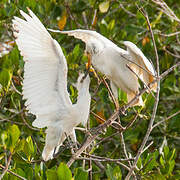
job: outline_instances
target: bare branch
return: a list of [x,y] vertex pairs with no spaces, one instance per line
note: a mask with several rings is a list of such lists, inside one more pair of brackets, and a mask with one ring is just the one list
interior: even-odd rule
[[180,62],[177,63],[164,72],[160,75],[160,79],[162,79],[166,76],[176,68],[179,66],[180,66]]
[[3,170],[2,174],[0,176],[0,180],[1,180],[8,170],[11,160],[12,156],[12,154],[10,153],[7,163],[4,169]]
[[160,35],[165,37],[169,37],[173,36],[178,35],[180,34],[180,31],[178,31],[173,33],[167,34],[161,34],[160,32]]
[[172,56],[176,58],[180,59],[180,55],[175,54],[166,49],[166,47],[163,47],[163,50]]
[[180,23],[180,20],[175,14],[168,6],[163,0],[152,0],[152,2],[153,2],[162,8],[159,9],[166,14],[171,20],[174,20]]
[[152,127],[153,129],[158,126],[162,123],[165,122],[174,117],[180,113],[180,110],[178,111],[177,112],[162,120],[157,123]]
[[24,117],[23,113],[20,114],[22,119],[24,123],[28,128],[36,131],[40,131],[40,129],[32,127],[27,123]]
[[10,120],[14,118],[18,115],[21,114],[24,110],[24,108],[22,109],[17,113],[13,114],[11,117],[3,119],[0,119],[0,122],[2,122],[6,121],[11,123],[20,125],[24,125],[24,123],[16,122],[17,121],[12,121]]
[[126,9],[122,3],[121,2],[119,6],[130,16],[135,17],[136,17],[136,14],[134,14]]
[[152,141],[148,144],[150,145],[148,145],[143,149],[142,154],[153,144],[153,141]]
[[122,166],[128,170],[129,170],[129,167],[124,164],[123,163],[118,160],[120,159],[112,159],[104,157],[105,158],[94,158],[90,157],[92,158],[83,157],[79,157],[75,159],[84,160],[84,159],[87,160],[97,161],[104,162],[113,162],[118,164]]
[[[27,180],[27,179],[9,170],[6,171],[8,172],[22,180]],[[0,168],[2,169],[6,169],[4,168],[6,167],[0,164]]]

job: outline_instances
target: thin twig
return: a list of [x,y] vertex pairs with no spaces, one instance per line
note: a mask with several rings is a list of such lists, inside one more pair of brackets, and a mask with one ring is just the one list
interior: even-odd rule
[[146,83],[142,80],[140,76],[137,76],[139,75],[135,72],[133,70],[127,63],[126,66],[131,72],[135,74],[135,76],[141,80],[141,81],[145,86],[154,98],[155,98],[155,97],[151,90]]
[[153,72],[149,71],[140,65],[133,61],[129,59],[123,55],[121,55],[123,54],[119,55],[128,61],[134,64],[146,72],[151,75],[155,78],[157,77],[151,73]]
[[170,17],[171,20],[176,20],[174,21],[180,22],[180,20],[175,14],[168,6],[163,0],[151,0],[162,8],[159,9],[166,14],[166,15]]
[[128,170],[130,170],[128,166],[127,166],[121,162],[115,159],[104,159],[92,158],[82,157],[78,157],[75,159],[84,160],[90,160],[94,161],[107,162],[113,162],[123,166],[124,167]]
[[2,174],[0,176],[0,180],[1,180],[8,170],[11,160],[12,156],[12,154],[10,153],[7,163],[4,169],[3,170]]
[[24,117],[23,113],[20,114],[22,119],[24,123],[29,129],[37,131],[40,131],[40,129],[32,127],[27,123]]
[[81,27],[82,29],[82,25],[78,23],[78,22],[71,12],[70,8],[68,3],[65,3],[65,6],[69,15],[70,19],[71,18],[73,22],[75,22],[76,25],[79,29]]
[[120,133],[121,132],[118,132],[114,133],[111,135],[107,137],[103,138],[97,143],[94,145],[97,146],[103,142],[106,141],[111,138]]
[[86,29],[90,29],[88,27],[87,17],[86,16],[86,12],[84,10],[82,14],[83,19]]
[[104,77],[102,77],[102,80],[107,89],[109,94],[110,94],[110,98],[111,97],[114,104],[116,107],[116,100],[109,86]]
[[[90,113],[92,114],[97,118],[104,122],[106,121],[101,117],[92,111]],[[120,129],[115,126],[111,124],[110,126],[116,129],[117,130],[118,130]],[[119,123],[118,124],[119,126]],[[122,129],[122,128],[121,127],[121,129]]]
[[177,112],[162,120],[157,123],[152,127],[153,129],[158,126],[162,123],[167,121],[180,113],[180,110],[178,111]]
[[178,31],[173,33],[167,34],[160,34],[162,33],[158,34],[165,37],[169,37],[173,36],[178,35],[180,34],[180,31]]
[[12,86],[15,92],[22,96],[22,93],[19,91],[18,91],[13,82],[13,80],[11,81],[12,85]]
[[[27,179],[9,170],[6,171],[8,172],[22,180],[27,180]],[[0,164],[0,168],[2,169],[6,169],[4,168],[6,167]]]
[[136,17],[136,14],[134,14],[126,9],[121,2],[119,6],[120,6],[129,16]]
[[180,56],[171,52],[170,51],[165,48],[167,47],[164,47],[163,50],[172,56],[176,58],[180,59]]
[[136,113],[135,117],[131,120],[125,128],[125,130],[129,129],[134,123],[139,115],[140,114]]
[[168,69],[160,75],[160,79],[162,79],[166,76],[176,68],[179,66],[180,66],[180,62],[177,63]]
[[128,161],[132,161],[135,159],[133,158],[123,159],[121,158],[117,159],[113,159],[105,157],[94,155],[89,155],[91,154],[82,153],[85,154],[90,157],[100,159],[106,159],[108,161],[119,161],[123,162]]
[[153,141],[152,141],[143,149],[142,154],[153,144]]
[[17,115],[21,114],[24,110],[24,108],[22,109],[17,113],[13,114],[11,117],[3,119],[0,119],[0,122],[4,122],[5,121],[13,123],[13,124],[24,125],[24,123],[22,123],[14,121],[9,120],[12,119],[16,117]]

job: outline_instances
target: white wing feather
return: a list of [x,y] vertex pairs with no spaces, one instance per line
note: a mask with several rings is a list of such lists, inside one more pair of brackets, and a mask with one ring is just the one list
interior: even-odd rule
[[78,29],[74,30],[67,31],[63,31],[48,29],[49,31],[54,32],[65,34],[69,34],[67,35],[72,36],[83,41],[83,42],[87,44],[91,42],[93,42],[97,45],[98,43],[98,48],[103,47],[103,48],[107,47],[111,47],[114,48],[122,53],[125,53],[125,50],[121,49],[115,44],[110,40],[105,37],[99,33],[95,31],[91,30]]
[[[127,48],[127,50],[129,54],[131,57],[132,61],[133,61],[137,64],[143,68],[138,67],[137,65],[133,64],[132,65],[133,70],[138,74],[147,85],[153,81],[154,80],[155,80],[156,73],[153,66],[150,62],[144,55],[140,49],[133,43],[128,41],[124,41],[124,44]],[[157,87],[157,83],[155,83],[152,87],[151,86],[152,90],[156,91]]]
[[21,53],[24,57],[25,64],[24,71],[23,91],[23,95],[24,99],[27,99],[26,103],[27,109],[37,117],[33,124],[34,126],[39,127],[43,127],[47,126],[53,119],[57,119],[57,114],[60,113],[60,108],[66,109],[67,106],[71,106],[72,104],[69,98],[69,95],[67,91],[67,65],[66,60],[60,47],[58,43],[52,38],[43,25],[30,9],[29,12],[30,16],[20,10],[21,15],[27,20],[23,20],[15,16],[13,22],[13,27],[15,31],[14,34],[16,38],[16,42]]

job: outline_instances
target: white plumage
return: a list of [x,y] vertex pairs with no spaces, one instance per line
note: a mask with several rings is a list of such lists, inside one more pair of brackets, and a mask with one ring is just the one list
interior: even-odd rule
[[47,127],[46,134],[46,140],[44,149],[42,155],[43,159],[46,161],[53,158],[54,149],[62,144],[66,137],[65,134],[72,137],[72,140],[76,141],[74,127],[81,123],[85,125],[88,118],[91,98],[89,92],[90,79],[88,75],[82,83],[81,80],[84,74],[80,74],[77,84],[78,94],[77,104],[72,104],[67,89],[67,63],[61,48],[57,42],[57,41],[52,38],[38,18],[34,14],[31,10],[28,10],[30,15],[29,15],[20,10],[21,15],[26,19],[24,20],[14,16],[13,22],[14,34],[16,38],[16,42],[21,54],[24,58],[25,63],[24,70],[23,93],[23,97],[26,101],[25,106],[26,104],[28,111],[37,116],[32,125],[39,128]]
[[[138,80],[137,75],[141,78],[146,85],[152,82],[155,78],[156,73],[152,65],[142,52],[136,45],[129,41],[125,41],[124,44],[127,48],[127,51],[120,48],[111,41],[95,31],[78,29],[77,30],[65,31],[54,30],[48,29],[53,32],[58,32],[72,36],[81,40],[86,43],[86,51],[91,55],[92,61],[93,66],[99,71],[104,74],[110,79],[111,83],[111,88],[117,100],[118,97],[117,88],[121,89],[127,93],[128,102],[132,100],[139,92],[139,84]],[[143,105],[142,97],[139,97],[139,100],[132,105]],[[151,88],[156,92],[156,83]],[[126,66],[128,65],[135,72],[133,72]]]

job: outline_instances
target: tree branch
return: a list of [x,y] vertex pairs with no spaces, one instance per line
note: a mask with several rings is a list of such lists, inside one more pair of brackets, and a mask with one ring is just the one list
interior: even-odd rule
[[150,31],[153,44],[156,58],[157,70],[157,91],[156,95],[155,102],[153,109],[153,111],[148,127],[146,134],[140,147],[138,150],[137,154],[134,161],[133,165],[130,170],[125,179],[125,180],[129,180],[132,174],[134,169],[135,169],[137,162],[139,158],[143,152],[144,147],[146,143],[153,128],[152,128],[155,118],[156,114],[159,101],[160,84],[159,71],[159,59],[156,45],[153,32],[151,28],[150,22],[148,16],[142,7],[141,9],[138,7],[140,11],[144,16],[146,19],[147,25],[148,23],[149,31]]

